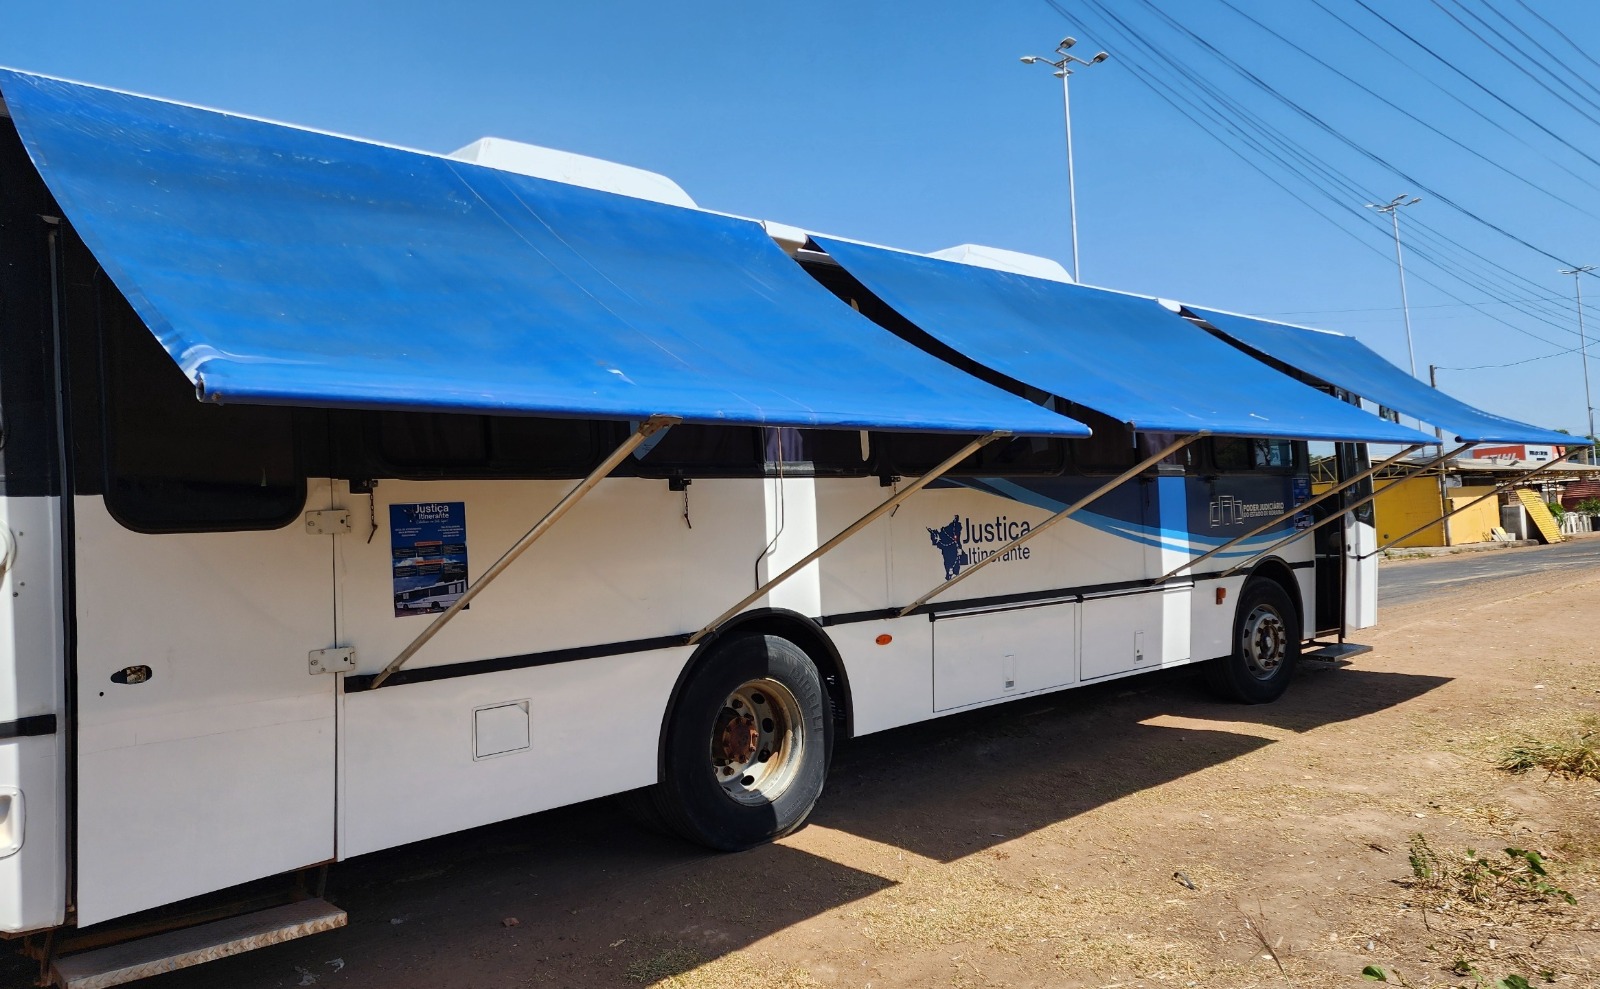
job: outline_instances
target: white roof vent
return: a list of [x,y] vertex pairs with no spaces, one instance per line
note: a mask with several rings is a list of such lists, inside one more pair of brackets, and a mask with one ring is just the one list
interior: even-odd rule
[[665,176],[630,166],[582,155],[494,137],[485,137],[452,153],[447,157],[525,175],[688,208],[698,208],[696,204],[683,188]]
[[1062,265],[1049,258],[977,244],[965,244],[930,253],[930,257],[1066,283],[1073,283],[1073,279]]

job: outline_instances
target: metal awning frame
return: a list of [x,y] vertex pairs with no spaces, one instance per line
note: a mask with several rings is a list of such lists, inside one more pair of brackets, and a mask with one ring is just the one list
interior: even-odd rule
[[[1246,557],[1222,573],[1220,577],[1228,577],[1261,558],[1299,539],[1336,520],[1342,519],[1352,512],[1376,500],[1382,489],[1375,490],[1337,513],[1332,514],[1308,527],[1301,529],[1263,549]],[[1476,444],[1468,443],[1408,472],[1395,481],[1405,480],[1422,475],[1445,463]]]
[[1278,525],[1302,513],[1325,500],[1372,476],[1422,448],[1426,444],[1414,444],[1389,458],[1348,479],[1343,480],[1327,491],[1273,518],[1254,529],[1199,556],[1181,565],[1158,578],[1155,583],[1163,583],[1198,564]]
[[769,592],[773,588],[821,557],[826,553],[880,517],[894,509],[912,495],[947,473],[984,446],[998,439],[1007,438],[1013,435],[1011,431],[996,430],[973,440],[952,456],[909,484],[811,552],[776,576],[771,578],[687,639],[688,644],[695,645],[718,630],[722,625]]
[[1026,542],[1095,501],[1114,489],[1199,439],[1212,435],[1209,430],[1202,430],[1172,442],[1167,446],[1050,517],[1029,531],[1013,539],[990,555],[945,581],[900,610],[895,617],[904,617],[956,584],[982,569],[990,563],[1000,559],[1008,552]]
[[1364,560],[1432,526],[1474,506],[1489,498],[1498,496],[1504,489],[1514,486],[1558,464],[1567,462],[1568,457],[1562,456],[1551,460],[1534,469],[1497,483],[1493,487],[1491,491],[1416,528],[1398,537],[1393,538],[1356,559]]
[[371,681],[370,689],[377,689],[399,670],[474,598],[603,480],[641,444],[652,435],[682,421],[679,416],[657,415],[644,420],[630,436],[559,501],[488,569],[475,580],[453,604],[438,616]]

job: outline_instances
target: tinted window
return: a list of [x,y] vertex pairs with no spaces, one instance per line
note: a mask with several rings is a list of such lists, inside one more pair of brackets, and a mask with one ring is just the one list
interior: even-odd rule
[[[1061,473],[1065,462],[1064,446],[1060,440],[1034,437],[1015,437],[989,443],[948,473],[967,476],[1052,475]],[[891,433],[874,435],[883,453],[885,472],[903,476],[919,476],[925,474],[956,453],[974,437],[967,435]]]
[[760,477],[782,471],[787,474],[865,474],[867,466],[859,430],[782,427],[761,427],[684,424],[668,429],[659,440],[642,448],[636,455],[635,472],[645,476]]
[[293,411],[287,408],[209,404],[198,401],[192,384],[113,289],[104,291],[102,332],[106,361],[106,406],[105,495],[109,509],[123,524],[140,531],[193,531],[217,529],[273,528],[287,524],[302,510],[306,490],[295,459]]
[[1295,444],[1292,440],[1256,438],[1220,438],[1212,441],[1211,447],[1212,463],[1216,470],[1227,472],[1245,472],[1256,471],[1290,473],[1294,471],[1296,465]]
[[459,414],[389,412],[369,415],[368,434],[383,473],[401,477],[581,477],[602,458],[601,443],[611,444],[613,425],[586,420]]

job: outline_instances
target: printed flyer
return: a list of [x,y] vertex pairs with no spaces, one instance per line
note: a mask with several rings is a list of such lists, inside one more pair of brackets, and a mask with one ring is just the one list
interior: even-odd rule
[[390,513],[394,606],[395,617],[444,611],[463,595],[468,584],[468,570],[464,502],[435,503],[391,504]]

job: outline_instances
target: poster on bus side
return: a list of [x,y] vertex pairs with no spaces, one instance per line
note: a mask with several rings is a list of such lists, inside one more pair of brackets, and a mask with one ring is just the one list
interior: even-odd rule
[[464,502],[431,502],[390,505],[390,516],[394,609],[395,617],[441,612],[455,603],[466,590],[468,579]]

